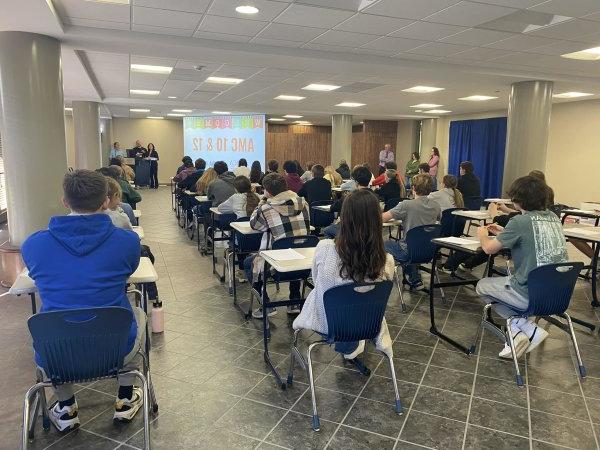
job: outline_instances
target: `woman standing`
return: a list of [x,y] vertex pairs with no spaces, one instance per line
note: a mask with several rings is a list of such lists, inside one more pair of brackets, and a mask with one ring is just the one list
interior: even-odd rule
[[428,162],[429,168],[429,175],[433,178],[434,190],[437,190],[437,175],[439,163],[439,151],[437,147],[432,147],[431,155]]
[[154,158],[150,160],[150,188],[158,189],[158,164],[159,156],[157,152],[153,143],[149,143],[147,148],[148,154],[148,158]]
[[419,173],[420,156],[418,152],[413,152],[411,155],[411,159],[406,165],[405,176],[406,174],[406,182],[407,188],[410,188],[411,182],[411,178]]

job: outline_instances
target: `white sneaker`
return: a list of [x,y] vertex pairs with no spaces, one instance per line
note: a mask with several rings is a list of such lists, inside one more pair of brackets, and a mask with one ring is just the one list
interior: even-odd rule
[[78,417],[78,406],[76,402],[72,405],[60,408],[58,401],[50,409],[49,407],[48,415],[51,422],[52,422],[59,432],[75,429],[80,426],[80,420]]
[[[513,340],[517,357],[520,358],[525,351],[529,345],[529,340],[525,334],[521,330],[513,336]],[[505,347],[503,349],[499,354],[499,357],[505,359],[512,359],[512,353],[509,345],[505,343]]]
[[115,411],[113,416],[113,420],[125,422],[131,421],[138,411],[143,404],[143,392],[140,387],[134,386],[133,388],[132,399],[121,399],[117,397],[115,404]]
[[532,351],[548,337],[549,333],[541,327],[536,326],[534,331],[532,335],[529,339],[530,342],[526,350],[526,354]]
[[288,315],[296,315],[300,314],[301,310],[300,305],[290,305],[292,306],[287,306],[287,307],[286,311]]
[[[260,319],[262,319],[263,316],[262,307],[260,307],[255,309],[252,313],[253,318]],[[276,308],[270,308],[267,312],[267,317],[269,317],[273,316],[277,314],[277,312]]]

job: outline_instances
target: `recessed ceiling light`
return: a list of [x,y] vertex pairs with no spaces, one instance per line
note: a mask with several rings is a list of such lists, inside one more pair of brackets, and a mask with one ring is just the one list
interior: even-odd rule
[[180,113],[168,113],[167,116],[174,117],[184,117],[187,115]]
[[65,107],[64,109],[65,111],[69,111],[72,112],[73,110],[73,108],[71,107]]
[[314,125],[311,122],[307,121],[295,121],[294,123],[299,125],[303,125],[307,126]]
[[145,113],[150,112],[150,109],[138,108],[130,108],[129,111],[132,112],[136,112]]
[[438,104],[422,103],[420,104],[409,106],[412,108],[438,108],[444,105]]
[[445,89],[443,88],[424,86],[415,86],[410,88],[402,90],[402,91],[406,92],[417,93],[430,93],[440,91]]
[[190,113],[193,111],[190,109],[172,109],[172,112],[179,113]]
[[161,116],[160,116],[147,116],[147,119],[152,119],[161,120],[165,118]]
[[291,119],[299,119],[303,117],[302,115],[298,115],[288,114],[289,115],[284,115],[283,117]]
[[302,96],[288,95],[283,94],[274,98],[274,99],[279,100],[298,101],[305,99],[306,98]]
[[343,102],[338,104],[337,104],[334,106],[345,107],[353,107],[351,108],[357,107],[361,107],[366,105],[364,103],[350,102]]
[[273,118],[269,118],[268,121],[278,122],[282,122],[286,120],[282,118],[278,118],[272,117]]
[[593,48],[585,49],[580,51],[564,54],[560,57],[571,59],[584,60],[594,61],[600,59],[600,47],[595,47]]
[[470,95],[472,96],[462,97],[464,98],[459,98],[459,100],[468,101],[486,101],[494,99],[495,99],[499,98],[494,96],[478,95]]
[[206,82],[216,84],[222,84],[235,85],[240,83],[244,81],[243,79],[228,77],[209,76],[205,81]]
[[414,112],[420,113],[424,111],[420,109],[418,109],[414,111]]
[[360,125],[364,124],[364,121],[360,121],[359,124],[362,124]]
[[249,5],[242,5],[235,8],[236,12],[243,14],[255,14],[259,12],[259,9],[253,6]]
[[232,112],[224,111],[213,111],[210,113],[217,115],[230,115],[231,113]]
[[137,72],[147,73],[162,74],[170,74],[173,68],[168,66],[149,65],[139,64],[131,64],[130,67],[132,71]]
[[310,84],[306,86],[301,89],[307,90],[320,91],[332,91],[340,88],[342,86],[323,84]]
[[130,94],[137,95],[149,95],[154,96],[159,95],[160,91],[156,90],[152,90],[134,89],[130,89]]
[[424,113],[431,114],[442,114],[451,113],[452,111],[447,110],[435,109],[434,110],[424,111]]
[[575,92],[567,92],[563,93],[555,94],[552,96],[555,98],[576,98],[590,96],[594,95],[589,93]]
[[175,96],[168,96],[169,99],[177,99],[177,97]]
[[101,3],[109,3],[116,4],[129,5],[129,0],[85,0],[87,1]]

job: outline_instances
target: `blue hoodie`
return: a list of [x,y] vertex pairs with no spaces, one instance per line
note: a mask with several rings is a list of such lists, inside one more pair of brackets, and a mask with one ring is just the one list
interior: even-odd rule
[[[41,297],[41,312],[76,308],[116,306],[132,309],[126,294],[126,280],[138,267],[140,256],[140,240],[135,232],[116,228],[107,214],[56,216],[51,218],[48,229],[32,234],[22,245],[22,255],[30,276],[35,282]],[[134,320],[130,333],[128,349],[132,349],[138,329]]]

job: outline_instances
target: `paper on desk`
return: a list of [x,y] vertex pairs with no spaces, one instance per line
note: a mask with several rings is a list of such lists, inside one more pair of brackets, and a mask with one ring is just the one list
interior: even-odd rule
[[470,239],[463,238],[457,237],[448,237],[444,238],[440,238],[437,240],[444,242],[457,245],[469,245],[478,244],[478,242],[474,240]]
[[266,256],[274,260],[279,261],[298,260],[305,259],[305,257],[293,249],[286,249],[282,250],[269,250],[263,252]]
[[599,231],[596,227],[583,227],[581,228],[569,228],[565,230],[568,232],[572,232],[587,235],[596,235],[600,233],[600,229]]
[[597,212],[593,210],[572,209],[571,209],[566,210],[578,213],[590,214],[592,215],[597,214]]

